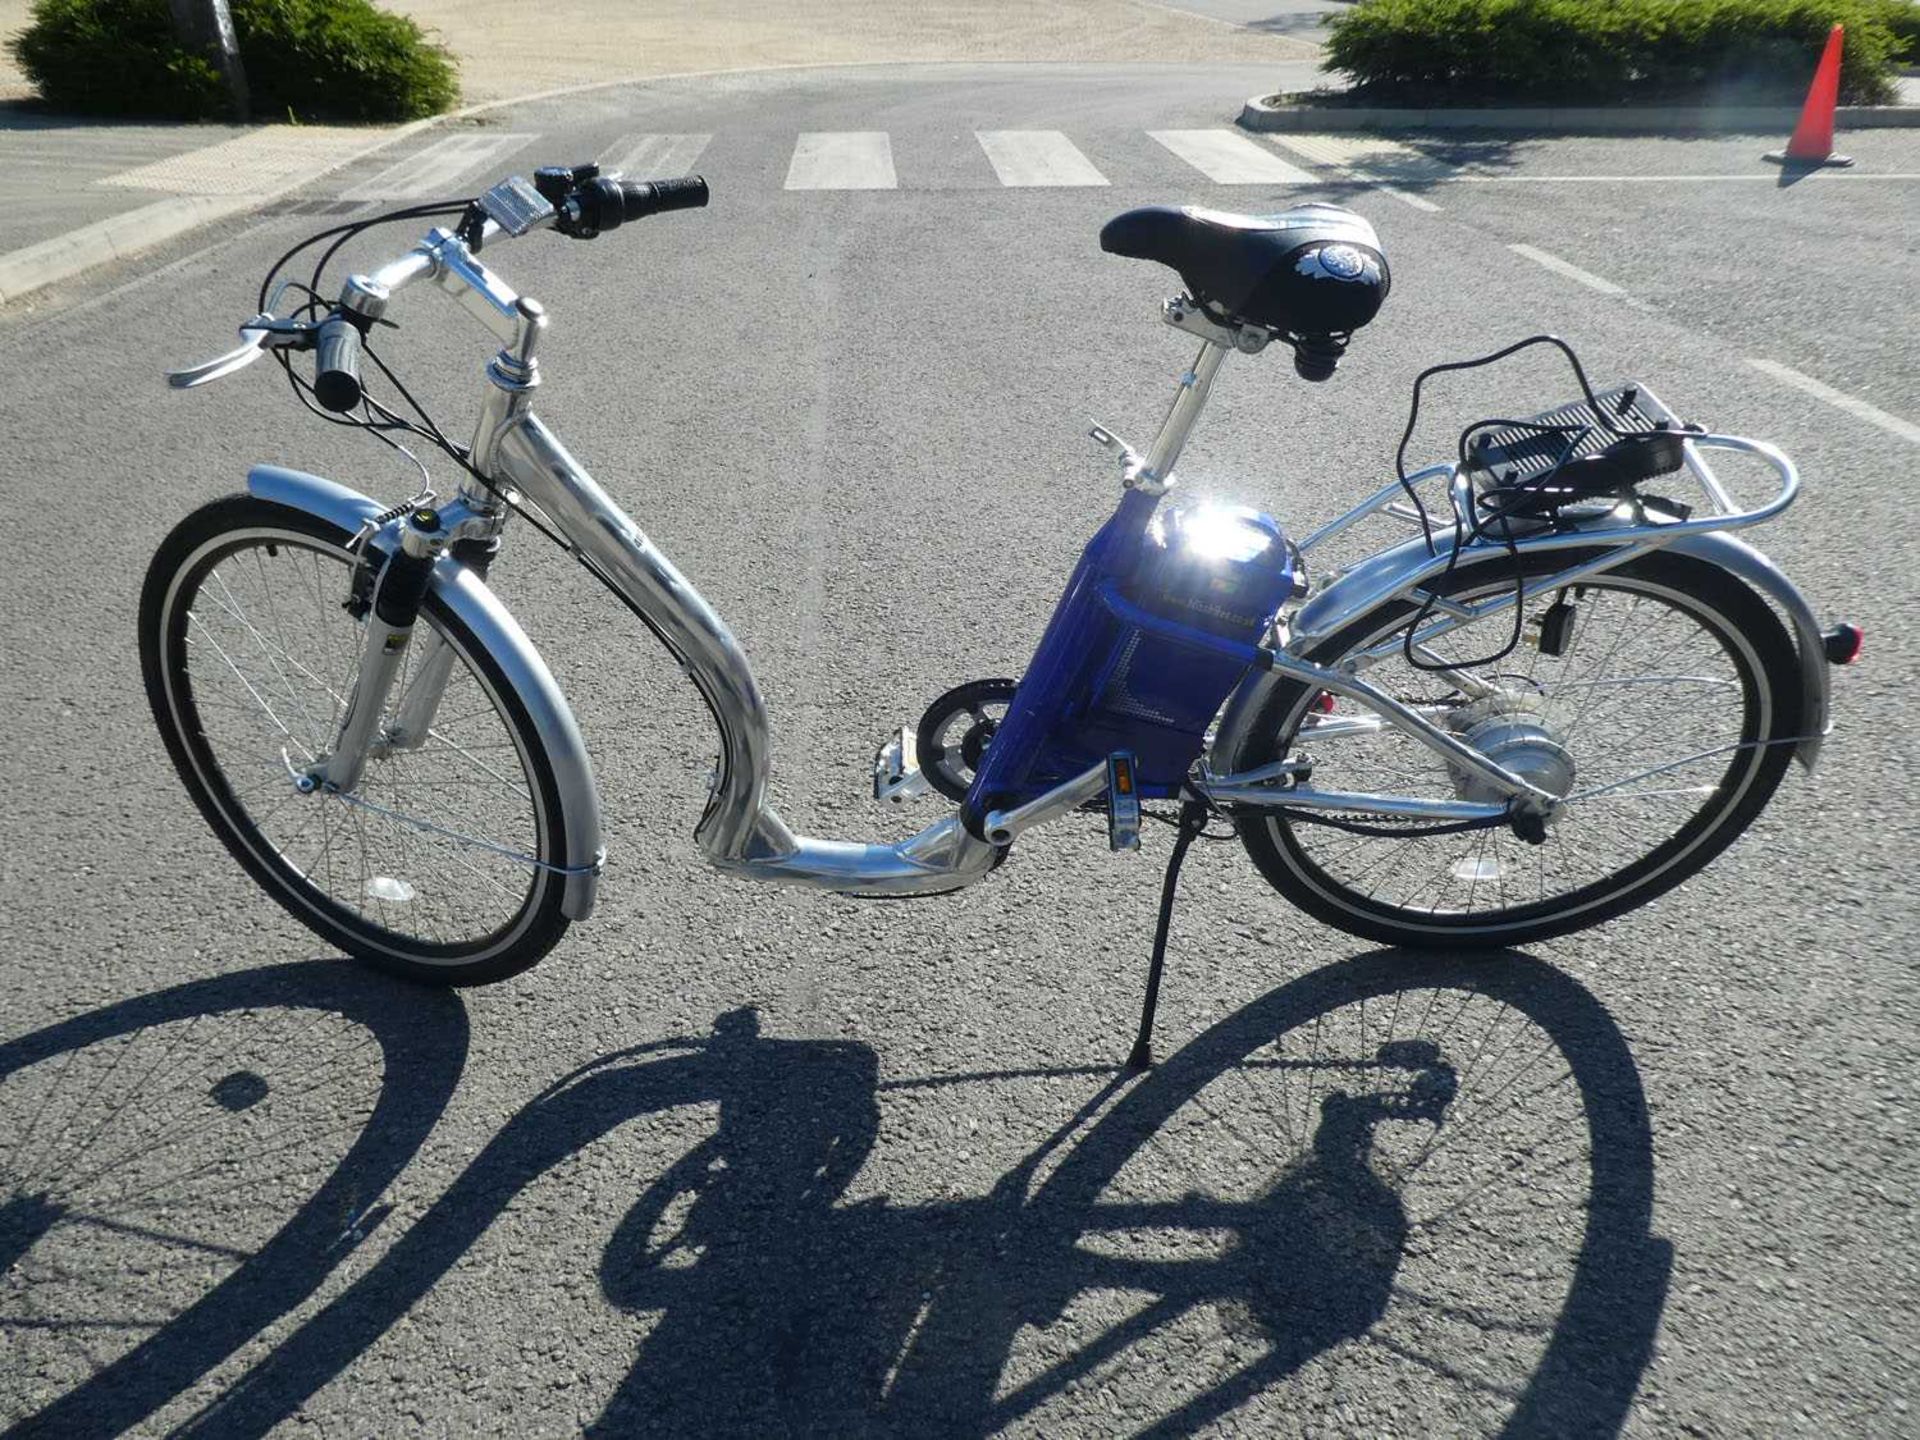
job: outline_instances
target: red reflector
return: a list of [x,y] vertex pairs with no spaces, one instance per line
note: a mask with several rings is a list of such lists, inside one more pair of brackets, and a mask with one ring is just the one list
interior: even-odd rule
[[1821,635],[1826,659],[1833,665],[1850,665],[1857,660],[1863,648],[1864,632],[1860,627],[1847,623],[1842,623],[1831,628]]
[[1330,692],[1321,692],[1313,702],[1313,708],[1322,713],[1331,713],[1335,707],[1335,696]]

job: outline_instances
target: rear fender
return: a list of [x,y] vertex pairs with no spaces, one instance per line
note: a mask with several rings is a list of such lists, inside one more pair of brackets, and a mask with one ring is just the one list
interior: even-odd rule
[[[1803,701],[1801,735],[1794,754],[1811,772],[1830,727],[1830,674],[1817,617],[1800,591],[1767,556],[1739,538],[1723,532],[1702,532],[1678,538],[1662,548],[1711,563],[1749,585],[1786,615],[1795,642]],[[1436,536],[1436,554],[1430,554],[1424,541],[1415,539],[1383,551],[1356,565],[1318,594],[1293,617],[1291,652],[1309,650],[1426,576],[1443,570],[1450,542]],[[1239,757],[1250,737],[1252,724],[1283,677],[1258,669],[1251,671],[1224,709],[1213,750],[1212,767],[1224,775],[1240,768]]]
[[[497,661],[533,723],[554,769],[560,797],[565,852],[557,863],[572,871],[566,878],[561,909],[572,920],[586,919],[594,905],[602,846],[598,798],[586,749],[573,714],[553,675],[521,627],[483,580],[448,554],[437,563],[430,583],[433,591]],[[322,477],[272,465],[255,465],[248,474],[249,494],[305,513],[352,533],[385,509],[371,498]]]

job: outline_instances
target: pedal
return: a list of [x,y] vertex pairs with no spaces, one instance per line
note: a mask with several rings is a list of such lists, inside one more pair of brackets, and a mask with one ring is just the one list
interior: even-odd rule
[[1134,757],[1128,752],[1115,752],[1108,757],[1108,823],[1110,848],[1114,851],[1137,850],[1140,843],[1141,807],[1135,781]]
[[902,726],[898,732],[890,737],[877,751],[873,764],[873,789],[875,800],[899,805],[923,795],[930,787],[918,764],[915,733],[910,727]]

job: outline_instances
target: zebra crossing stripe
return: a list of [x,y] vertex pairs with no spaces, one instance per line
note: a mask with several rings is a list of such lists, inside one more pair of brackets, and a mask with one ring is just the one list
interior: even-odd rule
[[798,136],[784,188],[788,190],[891,189],[898,188],[888,133],[884,132],[808,132]]
[[1312,183],[1312,176],[1251,139],[1224,129],[1147,132],[1154,141],[1219,185]]
[[1272,135],[1273,142],[1315,163],[1356,171],[1366,176],[1387,181],[1421,182],[1444,178],[1457,172],[1457,166],[1401,142],[1374,135],[1299,134]]
[[452,134],[434,142],[364,182],[348,188],[340,198],[352,200],[391,200],[425,198],[437,192],[452,195],[463,178],[497,167],[502,160],[538,138],[535,134],[519,132]]
[[[378,145],[380,132],[349,127],[290,126],[266,126],[225,141],[167,157],[97,181],[103,185],[202,196],[256,196],[281,192],[306,183],[311,177],[362,155]],[[10,147],[2,163],[12,166],[22,163],[22,153]],[[61,155],[62,164],[71,162],[71,156]]]
[[1003,187],[1042,187],[1107,186],[1109,180],[1059,131],[979,131],[975,135]]
[[674,177],[690,173],[712,139],[711,134],[636,134],[623,136],[604,151],[599,162],[603,172],[640,180]]
[[1423,213],[1439,213],[1442,206],[1388,182],[1423,185],[1454,176],[1457,167],[1405,144],[1379,136],[1352,134],[1290,134],[1269,137],[1277,144],[1317,164],[1347,171],[1357,178],[1374,184],[1379,191]]

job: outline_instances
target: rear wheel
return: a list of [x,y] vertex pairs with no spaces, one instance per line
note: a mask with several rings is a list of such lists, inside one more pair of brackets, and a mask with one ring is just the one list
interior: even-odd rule
[[[1470,662],[1502,648],[1514,622],[1510,605],[1438,639],[1424,660],[1456,662],[1459,680],[1409,665],[1400,642],[1418,607],[1401,601],[1363,617],[1311,654],[1323,666],[1375,651],[1366,678],[1467,742],[1563,796],[1567,805],[1541,844],[1530,844],[1506,825],[1450,834],[1422,821],[1399,825],[1382,817],[1247,809],[1240,822],[1248,854],[1273,886],[1309,913],[1347,932],[1400,945],[1461,948],[1525,943],[1591,926],[1645,903],[1699,870],[1730,844],[1759,812],[1780,782],[1803,721],[1793,642],[1755,593],[1716,567],[1687,557],[1654,554],[1528,603],[1529,628],[1546,632],[1484,667]],[[1366,712],[1303,683],[1279,685],[1254,722],[1238,768],[1306,755],[1316,790],[1486,800],[1473,780],[1401,730],[1354,725]],[[1457,572],[1443,593],[1456,603],[1493,599],[1514,585],[1513,564],[1504,558]],[[1581,558],[1562,551],[1525,558],[1528,577],[1548,576]],[[1571,635],[1557,648],[1548,610],[1562,597],[1572,606]]]
[[386,970],[435,983],[468,984],[502,979],[537,962],[565,932],[561,804],[553,768],[534,725],[502,669],[447,607],[429,592],[388,708],[398,709],[421,668],[415,661],[429,635],[451,649],[454,660],[433,724],[420,746],[376,751],[351,794],[300,791],[295,781],[330,750],[357,668],[363,626],[344,607],[353,563],[349,534],[302,512],[243,495],[206,506],[179,525],[156,554],[143,591],[140,636],[145,686],[169,753],[201,813],[248,872],[295,917],[343,951]]

